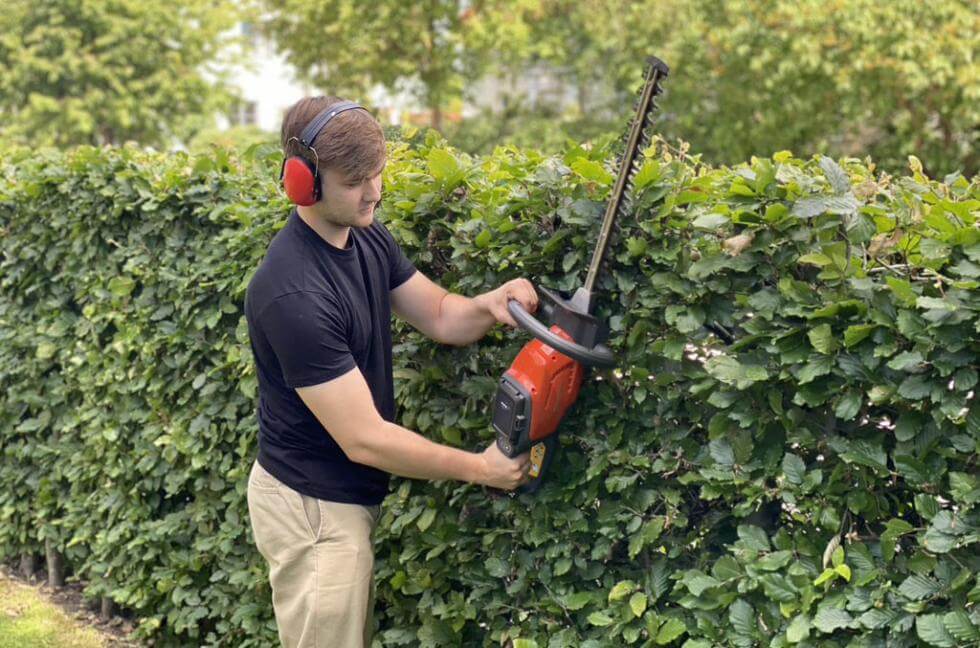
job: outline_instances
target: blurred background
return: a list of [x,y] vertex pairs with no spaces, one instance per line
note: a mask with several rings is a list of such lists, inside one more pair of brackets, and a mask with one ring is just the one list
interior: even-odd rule
[[400,127],[434,127],[456,148],[479,155],[505,143],[556,152],[569,140],[601,145],[621,136],[632,115],[634,91],[641,85],[645,56],[655,54],[671,66],[659,129],[667,138],[684,140],[706,163],[732,164],[785,149],[805,158],[813,153],[871,158],[884,170],[901,171],[912,153],[921,159],[928,175],[977,174],[980,125],[980,10],[975,2],[951,0],[418,0],[4,0],[0,24],[0,136],[4,145],[118,145],[130,141],[157,149],[202,151],[216,144],[241,148],[257,142],[276,142],[284,109],[305,94],[330,94],[356,100],[371,108],[396,138]]

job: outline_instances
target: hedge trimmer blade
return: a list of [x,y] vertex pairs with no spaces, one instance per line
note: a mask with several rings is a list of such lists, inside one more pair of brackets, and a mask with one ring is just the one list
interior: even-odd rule
[[634,178],[642,163],[641,152],[651,144],[655,105],[655,98],[663,92],[660,82],[670,74],[667,65],[655,56],[647,58],[646,80],[641,90],[635,116],[625,141],[625,148],[620,159],[618,176],[607,205],[599,237],[583,288],[591,299],[602,263],[609,244],[616,219],[630,211],[632,202],[629,196],[632,190]]

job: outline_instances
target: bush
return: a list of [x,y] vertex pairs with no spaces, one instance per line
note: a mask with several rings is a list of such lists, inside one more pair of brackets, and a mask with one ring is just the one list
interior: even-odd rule
[[[868,161],[797,160],[785,152],[733,168],[712,168],[657,141],[636,176],[635,215],[623,222],[600,288],[597,316],[609,321],[618,370],[594,373],[562,427],[563,451],[539,495],[511,498],[472,485],[395,480],[377,536],[378,642],[383,645],[587,646],[684,645],[955,646],[980,638],[977,463],[980,411],[977,401],[980,252],[979,183],[954,175],[939,183],[923,176],[913,158],[909,176],[878,175]],[[51,538],[92,595],[107,594],[145,619],[139,632],[163,645],[262,646],[276,641],[265,568],[251,542],[245,500],[246,475],[256,451],[255,381],[242,311],[245,286],[288,208],[274,187],[278,157],[270,148],[255,147],[244,158],[163,156],[122,148],[8,155],[0,185],[0,341],[0,557],[37,552],[38,542]],[[520,275],[561,290],[581,285],[614,171],[609,150],[572,147],[553,158],[505,147],[477,160],[446,148],[432,134],[392,145],[382,217],[420,269],[450,290],[471,295]],[[396,321],[394,359],[400,422],[442,442],[476,450],[490,442],[489,410],[496,383],[528,336],[499,327],[470,348],[442,347]]]

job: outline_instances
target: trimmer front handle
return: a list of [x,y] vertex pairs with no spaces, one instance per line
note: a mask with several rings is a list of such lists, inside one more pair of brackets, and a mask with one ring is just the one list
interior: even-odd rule
[[508,301],[508,311],[520,327],[545,344],[586,366],[611,367],[615,365],[615,359],[611,351],[603,344],[595,343],[589,346],[564,339],[550,330],[550,325],[556,325],[571,336],[574,340],[595,341],[599,334],[599,326],[595,318],[575,307],[572,303],[546,288],[536,287],[539,298],[539,311],[549,325],[544,324],[526,310],[519,301],[512,299]]

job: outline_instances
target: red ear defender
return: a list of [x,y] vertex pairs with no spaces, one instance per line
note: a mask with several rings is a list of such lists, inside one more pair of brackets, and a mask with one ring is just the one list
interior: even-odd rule
[[319,178],[311,163],[303,158],[294,156],[289,158],[284,161],[281,177],[286,196],[294,203],[301,206],[311,206],[319,200]]
[[301,206],[309,206],[321,200],[321,187],[317,170],[319,162],[313,143],[320,132],[333,117],[348,110],[357,109],[366,110],[354,102],[340,102],[323,109],[303,130],[299,137],[291,137],[286,145],[294,140],[311,152],[318,161],[314,163],[302,157],[294,156],[285,159],[279,175],[287,197],[294,203]]

